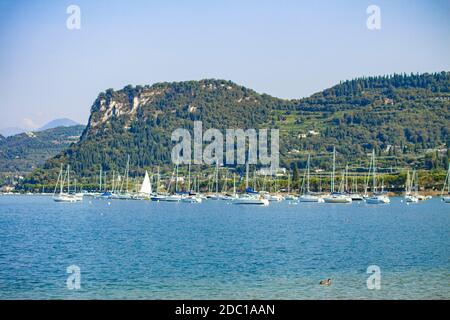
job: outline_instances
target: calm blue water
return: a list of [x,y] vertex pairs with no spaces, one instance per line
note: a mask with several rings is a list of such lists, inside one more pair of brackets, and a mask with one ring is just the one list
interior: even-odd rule
[[[237,206],[221,201],[205,201],[201,204],[154,203],[143,201],[116,201],[92,200],[74,204],[54,203],[50,197],[38,196],[0,196],[0,298],[7,299],[106,299],[338,299],[355,298],[374,299],[391,298],[411,299],[450,298],[450,206],[436,199],[410,206],[394,198],[390,205],[367,205],[363,203],[346,205],[273,203],[268,207]],[[368,290],[366,284],[368,265],[378,265],[381,269],[381,290]],[[68,290],[66,267],[77,264],[81,270],[81,290]],[[332,278],[331,287],[321,287],[317,282],[326,278]]]

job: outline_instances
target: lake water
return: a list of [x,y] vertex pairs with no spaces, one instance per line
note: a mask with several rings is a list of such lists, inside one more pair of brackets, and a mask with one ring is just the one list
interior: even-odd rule
[[[273,203],[268,207],[238,206],[222,201],[206,200],[202,204],[172,203],[157,203],[145,201],[124,201],[86,200],[81,203],[54,203],[49,196],[0,196],[0,298],[5,299],[346,299],[450,299],[450,206],[436,198],[422,203],[409,205],[394,197],[390,205],[368,205],[364,203],[342,204],[292,204],[288,202]],[[366,269],[371,265],[378,265],[381,271],[381,290],[369,290],[365,282],[369,276]],[[80,290],[68,290],[66,283],[69,265],[79,266],[81,274]],[[332,285],[328,287],[319,286],[319,280],[332,278]]]

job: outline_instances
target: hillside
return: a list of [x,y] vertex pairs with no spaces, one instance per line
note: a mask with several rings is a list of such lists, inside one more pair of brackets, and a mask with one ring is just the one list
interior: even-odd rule
[[225,80],[207,80],[172,83],[160,83],[149,86],[126,87],[117,91],[110,89],[100,94],[92,106],[90,119],[79,143],[71,145],[69,149],[50,160],[28,181],[37,181],[45,176],[49,169],[58,167],[61,162],[70,163],[77,173],[87,176],[97,173],[101,164],[105,170],[123,170],[128,153],[131,157],[131,171],[160,165],[169,167],[172,144],[170,140],[171,132],[177,127],[192,128],[192,120],[203,120],[203,130],[210,128],[244,128],[275,127],[281,130],[280,148],[282,166],[303,166],[308,152],[313,154],[313,165],[326,169],[330,166],[329,154],[334,144],[338,152],[338,160],[342,166],[347,161],[356,169],[367,165],[367,153],[375,148],[383,167],[412,166],[429,169],[443,167],[449,159],[446,149],[449,143],[450,113],[450,73],[443,72],[438,74],[400,75],[362,78],[344,82],[302,100],[283,100],[259,93]]
[[79,126],[69,127],[60,127],[38,132],[31,132],[23,133],[2,139],[0,137],[0,174],[4,175],[8,173],[22,174],[30,172],[37,167],[43,165],[46,160],[54,156],[60,152],[66,149],[73,143],[78,141],[85,126]]

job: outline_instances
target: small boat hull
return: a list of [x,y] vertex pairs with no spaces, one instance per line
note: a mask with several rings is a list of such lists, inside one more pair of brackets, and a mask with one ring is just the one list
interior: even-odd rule
[[409,195],[405,196],[405,201],[408,203],[416,203],[420,200],[418,198],[412,195]]
[[332,196],[327,196],[323,198],[324,202],[327,203],[333,203],[337,204],[348,203],[352,203],[352,198],[344,195],[330,195]]
[[53,198],[54,201],[57,202],[73,203],[82,201],[83,199],[84,198],[74,195],[65,194],[61,194],[59,195],[55,195]]
[[241,198],[237,198],[233,200],[233,204],[238,205],[256,205],[267,206],[269,205],[269,201],[267,199],[261,198],[248,197],[245,197]]
[[305,194],[306,195],[302,195],[298,198],[299,202],[305,202],[314,203],[323,202],[323,199],[319,197],[318,196]]
[[185,197],[181,199],[181,202],[188,203],[201,203],[202,201],[203,200],[199,197],[193,196],[187,196],[189,197]]
[[374,196],[366,198],[366,203],[371,204],[386,204],[390,203],[390,199],[386,196],[382,195],[383,196]]

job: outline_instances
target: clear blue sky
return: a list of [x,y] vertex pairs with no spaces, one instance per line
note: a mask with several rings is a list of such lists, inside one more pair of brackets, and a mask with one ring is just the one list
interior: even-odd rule
[[[0,128],[15,126],[31,129],[59,117],[67,117],[86,124],[92,103],[99,92],[109,88],[119,89],[128,84],[150,84],[162,81],[195,80],[205,78],[223,78],[268,94],[284,98],[297,98],[307,96],[346,79],[362,76],[388,74],[396,72],[429,72],[450,70],[450,1],[403,1],[399,0],[379,1],[268,1],[254,0],[192,1],[82,0],[60,1],[52,0],[32,1],[0,0]],[[66,25],[66,9],[71,3],[81,7],[81,30],[67,30]],[[381,30],[371,31],[366,28],[367,8],[371,3],[381,7]]]

